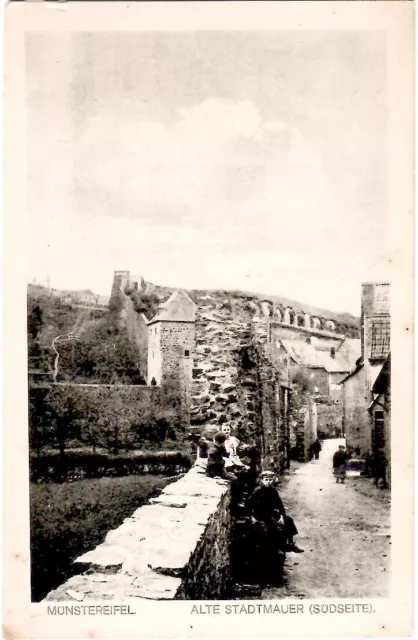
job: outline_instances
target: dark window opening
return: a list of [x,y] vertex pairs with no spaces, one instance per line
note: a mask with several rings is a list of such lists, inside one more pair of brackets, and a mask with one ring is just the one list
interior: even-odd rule
[[190,354],[190,351],[189,350],[185,350],[184,354],[187,358]]
[[383,448],[385,444],[384,435],[384,411],[375,411],[374,416],[374,423],[373,444],[375,449]]

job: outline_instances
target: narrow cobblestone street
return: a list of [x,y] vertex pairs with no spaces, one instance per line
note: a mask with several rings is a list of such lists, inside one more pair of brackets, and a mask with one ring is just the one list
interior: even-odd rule
[[318,460],[302,465],[283,486],[279,489],[288,513],[295,519],[299,532],[296,543],[306,551],[302,554],[288,553],[285,568],[285,586],[280,589],[264,589],[262,599],[289,598],[367,597],[381,597],[389,595],[390,527],[390,505],[379,499],[362,494],[353,487],[364,479],[348,478],[344,485],[337,484],[332,474],[332,457],[339,444],[344,444],[344,440],[329,440],[324,442],[323,449]]

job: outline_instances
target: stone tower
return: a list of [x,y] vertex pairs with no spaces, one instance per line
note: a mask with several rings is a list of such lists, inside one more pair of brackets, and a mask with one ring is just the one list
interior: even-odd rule
[[125,287],[129,284],[130,280],[130,275],[129,271],[124,270],[122,271],[115,271],[114,274],[111,293],[110,298],[110,305],[117,306],[120,302],[124,293]]
[[185,291],[180,290],[173,293],[167,301],[159,306],[157,313],[148,323],[148,384],[155,384],[160,385],[167,378],[178,378],[185,390],[190,390],[192,380],[193,358],[195,350],[195,330],[196,306]]

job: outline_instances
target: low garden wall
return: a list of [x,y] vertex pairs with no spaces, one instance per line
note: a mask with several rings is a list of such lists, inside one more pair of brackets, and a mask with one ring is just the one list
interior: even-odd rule
[[140,507],[115,530],[109,532],[102,544],[78,558],[74,563],[79,572],[47,596],[45,601],[68,601],[115,600],[135,603],[142,599],[159,600],[188,599],[221,599],[227,597],[230,589],[230,543],[229,486],[223,481],[209,478],[194,466],[183,478],[167,486],[157,498],[151,499],[151,504]]

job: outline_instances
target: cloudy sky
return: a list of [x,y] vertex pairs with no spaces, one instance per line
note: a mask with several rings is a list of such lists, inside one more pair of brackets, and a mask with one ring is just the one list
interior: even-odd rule
[[27,41],[27,206],[31,241],[27,267],[28,279],[44,282],[49,271],[52,286],[60,288],[91,288],[99,293],[109,294],[114,269],[126,269],[156,284],[202,288],[230,288],[282,295],[332,310],[359,313],[360,281],[387,278],[386,96],[384,39],[378,32],[251,32],[31,34]]

